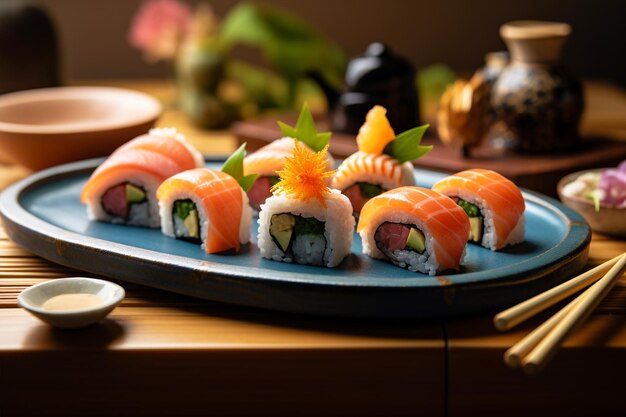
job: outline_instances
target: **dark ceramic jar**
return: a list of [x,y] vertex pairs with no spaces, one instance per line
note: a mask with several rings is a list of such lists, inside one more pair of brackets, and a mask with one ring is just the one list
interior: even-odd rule
[[475,74],[480,74],[489,87],[491,89],[504,70],[510,62],[510,56],[508,52],[504,51],[499,51],[495,52],[490,52],[485,55],[485,65],[477,70]]
[[387,115],[394,130],[399,133],[414,127],[419,124],[419,112],[417,91],[415,81],[415,69],[407,60],[397,55],[387,46],[381,43],[372,43],[368,47],[364,55],[352,59],[348,66],[345,77],[345,88],[331,112],[331,120],[334,131],[356,134],[365,120],[366,113],[374,106],[379,105],[384,106],[388,111]]
[[491,103],[491,97],[493,93],[493,89],[496,82],[504,70],[510,64],[510,54],[506,51],[499,51],[497,52],[490,52],[485,55],[485,65],[477,70],[474,75],[473,79],[478,78],[484,85],[484,90],[488,96],[485,111],[483,133],[484,137],[480,141],[486,141],[491,149],[498,152],[505,152],[509,151],[515,147],[516,143],[509,130],[503,122],[498,121],[496,112]]
[[0,0],[0,94],[21,90],[46,87],[51,87],[59,85],[59,62],[56,32],[52,22],[45,10],[38,6],[35,2],[20,0]]
[[583,98],[581,84],[566,74],[559,62],[561,49],[571,30],[569,25],[562,23],[527,21],[520,21],[504,24],[501,28],[500,32],[508,47],[511,57],[511,62],[501,73],[493,87],[491,99],[491,103],[497,119],[505,125],[515,150],[528,153],[562,151],[574,148],[579,141],[579,125],[583,107]]

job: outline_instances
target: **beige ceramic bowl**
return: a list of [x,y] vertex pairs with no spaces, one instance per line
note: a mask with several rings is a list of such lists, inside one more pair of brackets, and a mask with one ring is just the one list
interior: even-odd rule
[[[98,322],[104,318],[121,302],[125,295],[124,288],[112,282],[92,278],[74,277],[56,279],[37,284],[26,289],[18,295],[18,304],[39,319],[55,327],[64,328],[75,328],[87,326]],[[64,294],[90,294],[98,296],[102,302],[99,306],[71,310],[47,310],[41,306],[50,298]]]
[[94,157],[108,155],[123,143],[147,131],[155,122],[161,113],[160,103],[155,99],[143,93],[124,89],[104,87],[60,87],[17,92],[0,96],[0,160],[16,163],[35,170],[67,162]]
[[595,169],[576,172],[563,177],[559,182],[557,186],[557,190],[559,197],[564,204],[581,214],[589,224],[593,231],[620,237],[626,237],[626,209],[620,209],[612,207],[601,206],[599,211],[596,213],[593,203],[586,199],[579,197],[567,196],[563,194],[563,187],[585,173],[601,171],[608,168]]

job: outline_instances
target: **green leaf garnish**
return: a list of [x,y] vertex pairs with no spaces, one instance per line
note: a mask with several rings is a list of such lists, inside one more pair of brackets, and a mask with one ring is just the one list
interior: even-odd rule
[[422,138],[429,126],[430,125],[426,124],[406,131],[396,136],[385,148],[383,152],[391,156],[396,159],[401,163],[414,160],[419,158],[432,150],[433,146],[422,146],[420,145]]
[[243,161],[246,153],[245,151],[246,143],[244,143],[226,160],[221,171],[231,176],[238,182],[242,189],[246,192],[251,188],[255,181],[258,174],[244,175],[243,170]]
[[278,124],[284,136],[295,138],[307,145],[316,152],[321,151],[329,142],[331,136],[331,132],[317,133],[314,120],[306,101],[303,105],[295,127],[295,128],[279,121]]

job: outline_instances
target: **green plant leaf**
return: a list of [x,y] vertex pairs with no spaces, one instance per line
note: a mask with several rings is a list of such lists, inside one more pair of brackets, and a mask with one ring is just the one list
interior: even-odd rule
[[416,78],[416,82],[421,99],[428,101],[435,101],[438,103],[441,96],[444,92],[446,88],[456,80],[457,76],[455,72],[445,64],[437,63],[420,69],[417,73]]
[[295,128],[279,121],[278,124],[284,136],[295,138],[307,145],[316,152],[321,151],[330,142],[331,132],[317,133],[314,120],[307,103],[303,103]]
[[280,128],[283,135],[289,137],[296,138],[297,136],[296,129],[291,126],[281,121],[277,122]]
[[246,153],[245,148],[247,143],[244,143],[226,160],[221,171],[233,177],[239,184],[246,193],[252,186],[257,178],[257,174],[244,175],[243,168],[243,161]]
[[255,182],[258,176],[258,174],[251,174],[246,176],[245,176],[238,179],[238,181],[244,192],[248,192]]
[[238,59],[230,58],[226,61],[225,70],[225,76],[227,80],[235,82],[244,91],[243,103],[250,104],[257,108],[261,111],[265,109],[274,109],[286,106],[288,89],[287,81],[270,69],[262,68]]
[[290,100],[293,100],[295,87],[299,78],[309,71],[317,71],[332,84],[337,86],[341,84],[347,63],[346,55],[336,44],[320,34],[299,18],[281,9],[243,2],[231,9],[223,21],[218,35],[219,41],[225,48],[231,48],[236,44],[244,44],[258,48],[263,56],[274,69],[289,82]]
[[432,150],[433,146],[422,146],[420,145],[422,138],[429,126],[430,125],[426,124],[406,131],[397,136],[385,147],[384,152],[396,159],[401,163],[414,160],[419,158]]

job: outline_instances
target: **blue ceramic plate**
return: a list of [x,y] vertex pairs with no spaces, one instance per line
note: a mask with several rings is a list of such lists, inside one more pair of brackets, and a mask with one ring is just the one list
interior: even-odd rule
[[[524,192],[527,206],[526,242],[496,253],[471,243],[460,272],[451,272],[433,277],[404,270],[384,261],[374,260],[362,255],[360,238],[355,234],[352,254],[337,268],[332,269],[275,262],[260,258],[256,244],[256,222],[252,222],[252,243],[243,247],[239,254],[207,255],[197,245],[165,237],[160,231],[88,221],[85,208],[78,202],[82,187],[100,160],[91,160],[56,167],[36,174],[7,189],[0,198],[0,209],[8,235],[17,243],[51,261],[98,274],[206,299],[293,312],[326,315],[372,317],[440,317],[496,308],[514,303],[553,286],[572,276],[585,265],[591,233],[585,222],[579,215],[552,199],[530,192]],[[444,175],[429,171],[415,170],[418,185],[429,187]],[[222,164],[214,162],[207,165],[217,168]]]

